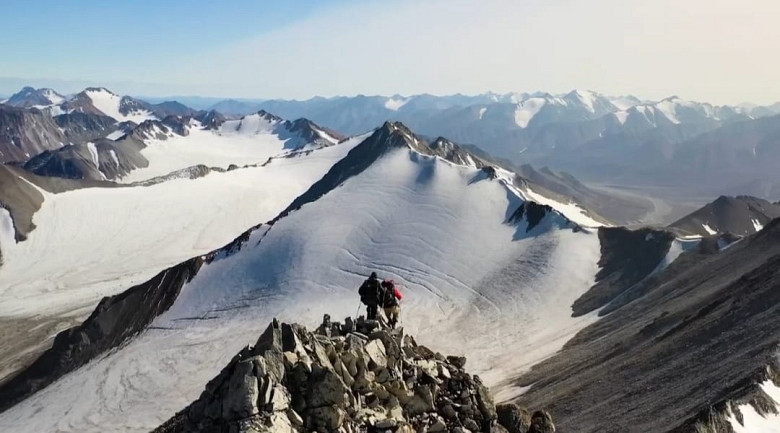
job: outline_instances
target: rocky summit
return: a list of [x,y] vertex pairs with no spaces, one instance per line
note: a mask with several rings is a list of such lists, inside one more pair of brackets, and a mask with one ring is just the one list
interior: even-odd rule
[[282,323],[274,319],[254,345],[243,348],[216,377],[209,382],[198,399],[155,430],[154,433],[210,432],[216,433],[287,432],[468,432],[553,433],[555,428],[549,413],[540,411],[533,414],[513,404],[496,406],[488,390],[477,377],[465,372],[466,358],[458,356],[445,356],[417,343],[401,329],[390,329],[375,321],[346,318],[343,323],[333,322],[328,315],[314,333],[299,325]]

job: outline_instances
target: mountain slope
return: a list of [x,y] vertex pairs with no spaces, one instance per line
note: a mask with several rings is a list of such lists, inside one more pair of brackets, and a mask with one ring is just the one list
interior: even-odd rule
[[65,139],[62,132],[58,128],[51,116],[35,109],[30,110],[0,105],[0,154],[0,162],[4,163],[14,161],[25,161],[43,151],[59,148]]
[[[474,371],[482,373],[487,384],[510,371],[516,371],[554,352],[577,330],[596,319],[594,315],[572,319],[569,305],[594,282],[599,245],[597,235],[581,228],[553,209],[523,200],[523,192],[499,171],[456,165],[437,156],[435,151],[400,124],[386,124],[352,150],[301,197],[307,197],[269,224],[250,231],[226,247],[207,256],[209,262],[184,286],[168,311],[155,319],[145,331],[113,352],[82,367],[0,415],[0,426],[26,431],[51,429],[49,411],[68,412],[58,425],[65,430],[93,431],[122,419],[128,431],[149,431],[199,395],[201,388],[271,315],[311,323],[319,321],[324,310],[340,317],[355,313],[355,289],[371,269],[395,278],[406,294],[403,325],[436,350],[473,353]],[[60,398],[72,392],[78,386],[87,397],[76,402]],[[510,354],[503,351],[508,343],[519,349]],[[30,411],[43,411],[30,422]],[[111,394],[110,401],[98,396]]]
[[758,198],[746,196],[729,197],[722,196],[711,203],[671,224],[670,227],[680,229],[687,233],[705,236],[714,235],[718,233],[729,233],[739,235],[746,235],[754,233],[760,230],[773,219],[780,217],[780,206]]
[[[778,310],[780,303],[777,287],[780,282],[780,219],[775,219],[760,232],[719,253],[714,239],[684,254],[665,270],[641,285],[633,287],[632,299],[584,330],[559,353],[519,378],[516,384],[530,387],[517,400],[534,402],[551,408],[561,429],[583,432],[620,432],[761,431],[757,422],[776,423],[777,403],[768,400],[767,392],[777,382]],[[746,425],[738,424],[737,418],[742,417]],[[757,416],[757,410],[769,419]]]

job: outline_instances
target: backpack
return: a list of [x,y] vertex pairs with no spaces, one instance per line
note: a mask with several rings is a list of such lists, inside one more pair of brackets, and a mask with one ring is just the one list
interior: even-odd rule
[[378,279],[373,279],[369,278],[363,282],[363,283],[360,287],[358,292],[360,296],[361,302],[367,305],[371,305],[378,304],[381,298],[381,290],[380,283]]
[[382,304],[384,308],[389,308],[394,307],[399,305],[398,300],[395,295],[395,286],[387,280],[381,283],[382,289]]

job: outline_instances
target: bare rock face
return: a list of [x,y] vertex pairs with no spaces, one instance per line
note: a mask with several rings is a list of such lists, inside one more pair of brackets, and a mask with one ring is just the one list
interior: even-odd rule
[[[533,422],[524,410],[517,408],[508,419],[505,412],[498,412],[490,394],[479,378],[464,372],[465,358],[444,356],[418,344],[401,329],[387,329],[372,321],[346,319],[344,324],[332,322],[327,315],[322,325],[313,333],[300,326],[273,321],[254,345],[245,347],[218,376],[208,383],[200,398],[157,429],[156,432],[386,432],[454,432],[499,431],[524,432]],[[548,415],[538,419],[539,432],[551,432],[552,422]],[[511,429],[497,425],[501,415],[512,423]]]

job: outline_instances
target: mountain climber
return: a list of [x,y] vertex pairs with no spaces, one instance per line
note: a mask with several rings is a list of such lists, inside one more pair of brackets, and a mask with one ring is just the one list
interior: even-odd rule
[[385,315],[391,327],[395,328],[400,315],[400,307],[399,302],[402,298],[402,295],[392,279],[387,279],[382,282],[382,298],[381,300]]
[[362,303],[366,305],[367,309],[367,320],[378,320],[378,306],[381,300],[382,292],[381,284],[377,276],[376,272],[372,272],[367,280],[363,282],[358,291]]

